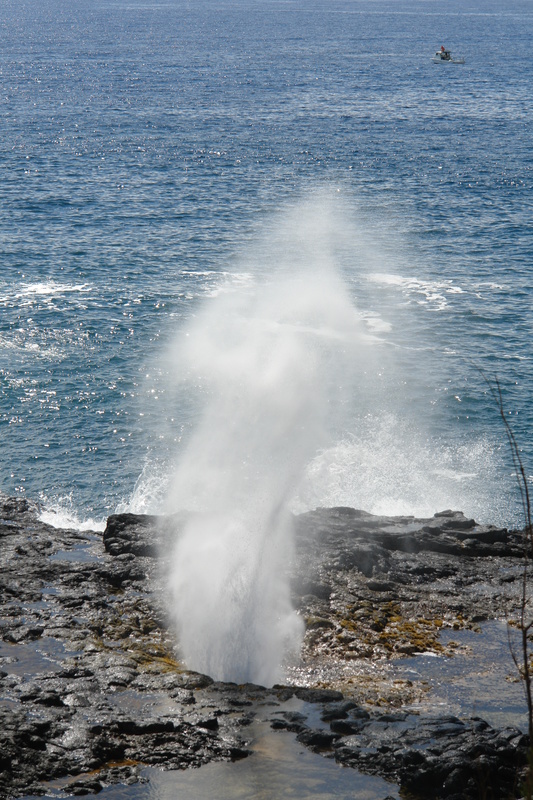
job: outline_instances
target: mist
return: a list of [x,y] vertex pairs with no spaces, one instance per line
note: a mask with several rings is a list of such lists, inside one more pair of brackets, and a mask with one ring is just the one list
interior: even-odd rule
[[283,661],[291,651],[298,652],[304,626],[292,607],[288,574],[294,547],[290,507],[309,462],[332,441],[333,420],[337,426],[350,390],[348,378],[369,347],[363,325],[337,271],[334,254],[337,226],[329,200],[317,198],[277,218],[278,229],[269,233],[272,248],[249,266],[249,280],[239,287],[229,286],[205,304],[182,334],[172,354],[173,370],[203,401],[197,423],[178,464],[168,495],[168,509],[192,511],[173,551],[170,582],[171,614],[177,633],[181,654],[188,666],[218,679],[271,685],[281,678]]

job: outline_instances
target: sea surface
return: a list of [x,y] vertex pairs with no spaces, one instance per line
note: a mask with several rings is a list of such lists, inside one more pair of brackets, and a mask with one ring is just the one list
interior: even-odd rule
[[[511,426],[528,480],[533,474],[533,121],[531,39],[533,7],[529,1],[393,0],[206,0],[157,2],[145,0],[4,0],[0,17],[0,490],[40,501],[44,518],[54,523],[99,528],[115,510],[158,512],[165,508],[172,475],[199,422],[210,387],[181,377],[174,353],[194,320],[223,295],[260,294],[272,276],[320,258],[340,281],[361,322],[361,347],[368,356],[353,364],[340,412],[332,410],[328,431],[290,491],[295,511],[322,505],[348,505],[379,513],[427,515],[452,507],[485,522],[512,525],[523,523],[519,492],[504,425],[491,389],[501,388],[502,410]],[[430,59],[442,43],[467,60],[464,65],[434,65]]]

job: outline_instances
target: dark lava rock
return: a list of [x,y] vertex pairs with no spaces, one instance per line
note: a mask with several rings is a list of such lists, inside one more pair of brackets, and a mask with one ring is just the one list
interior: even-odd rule
[[335,758],[339,763],[393,780],[417,797],[437,799],[452,797],[459,793],[464,800],[482,797],[501,798],[517,796],[517,777],[527,761],[527,740],[517,730],[511,737],[486,725],[481,732],[474,721],[445,718],[429,718],[407,715],[400,720],[385,721],[384,717],[375,716],[366,721],[359,721],[359,728],[355,734],[346,736],[335,743]]
[[341,692],[333,690],[326,689],[297,688],[295,691],[295,695],[300,699],[310,703],[330,703],[333,701],[338,701],[343,700],[343,696]]
[[155,558],[158,554],[159,540],[157,534],[157,518],[149,515],[140,515],[128,513],[109,516],[103,536],[103,541],[106,552],[114,556],[130,553],[139,556],[150,556]]
[[[349,767],[387,778],[419,798],[514,797],[527,759],[528,738],[515,729],[495,730],[479,719],[427,718],[398,710],[376,713],[370,706],[372,700],[320,685],[303,687],[224,684],[185,669],[176,656],[173,638],[166,626],[163,566],[156,556],[167,551],[184,522],[183,514],[164,519],[130,514],[110,516],[104,534],[56,529],[38,520],[38,506],[23,499],[0,496],[1,600],[0,681],[0,797],[13,798],[50,791],[50,782],[60,780],[64,792],[76,796],[99,793],[108,783],[138,781],[143,765],[173,770],[196,767],[214,760],[234,761],[249,755],[254,719],[269,719],[273,728],[292,732],[302,744]],[[302,653],[304,661],[373,659],[438,649],[441,626],[473,624],[474,619],[502,617],[517,601],[522,571],[523,533],[478,524],[457,512],[445,511],[430,519],[380,517],[350,508],[322,509],[295,517],[297,558],[291,575],[294,599],[308,626]]]
[[[502,618],[516,610],[523,565],[524,533],[488,525],[479,525],[459,512],[444,511],[429,519],[378,516],[346,507],[311,511],[295,518],[297,557],[292,581],[294,601],[307,622],[307,631],[302,654],[308,660],[318,657],[345,659],[402,656],[431,651],[442,652],[439,636],[441,628],[471,627],[481,619]],[[320,594],[308,591],[313,586],[321,586]]]

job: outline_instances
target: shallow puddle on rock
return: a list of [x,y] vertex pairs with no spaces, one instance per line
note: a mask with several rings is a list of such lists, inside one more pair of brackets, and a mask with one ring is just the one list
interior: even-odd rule
[[364,775],[348,768],[341,767],[332,760],[312,753],[297,741],[293,735],[285,732],[274,732],[259,724],[254,732],[256,736],[253,756],[233,764],[221,763],[209,765],[198,770],[184,773],[160,773],[151,780],[147,799],[152,800],[246,800],[278,800],[282,797],[297,800],[383,800],[387,797],[398,798],[397,787],[379,778]]
[[86,563],[96,560],[97,555],[94,551],[94,547],[90,542],[85,544],[77,544],[75,548],[67,550],[59,550],[49,556],[50,561],[64,561],[76,563]]
[[[508,624],[498,620],[481,623],[479,631],[465,630],[458,631],[442,630],[440,638],[443,643],[454,641],[460,645],[453,657],[422,655],[395,662],[395,668],[402,677],[414,681],[423,681],[430,685],[426,697],[416,708],[423,712],[432,711],[444,714],[450,713],[460,717],[480,717],[494,727],[516,727],[523,731],[527,730],[527,709],[523,687],[512,659],[508,636]],[[515,641],[516,654],[520,655],[516,630],[509,629]]]
[[[268,723],[258,722],[251,726],[250,736],[253,755],[234,763],[222,762],[211,763],[198,769],[166,771],[154,769],[144,769],[142,775],[149,782],[142,784],[108,786],[97,797],[107,800],[277,800],[284,798],[299,800],[399,800],[398,787],[379,778],[368,776],[338,765],[334,760],[313,753],[297,742],[294,735],[283,731],[272,731]],[[57,798],[66,796],[56,790],[46,796]],[[21,800],[38,800],[28,796]]]
[[41,637],[33,641],[25,641],[21,643],[12,643],[0,642],[0,665],[6,672],[21,676],[26,675],[33,676],[40,673],[55,673],[60,662],[64,659],[66,654],[70,654],[63,643],[51,637]]

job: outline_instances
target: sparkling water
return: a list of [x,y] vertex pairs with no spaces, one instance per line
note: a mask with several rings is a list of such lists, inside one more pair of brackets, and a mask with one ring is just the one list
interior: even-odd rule
[[[483,375],[500,380],[504,404],[529,477],[533,471],[532,349],[533,249],[531,3],[512,0],[505,4],[482,0],[467,8],[458,0],[401,3],[369,0],[310,0],[306,2],[99,0],[5,0],[2,11],[0,158],[1,167],[0,380],[1,490],[40,500],[47,520],[95,528],[114,510],[162,511],[176,468],[194,436],[213,387],[198,374],[179,375],[173,353],[223,294],[249,299],[272,289],[271,274],[283,268],[287,277],[316,255],[310,232],[321,231],[318,246],[340,279],[360,322],[366,358],[316,380],[334,398],[326,430],[289,489],[292,510],[342,503],[378,513],[430,514],[451,506],[486,522],[521,523],[519,497],[502,421]],[[466,59],[465,65],[434,65],[430,57],[443,44]]]

